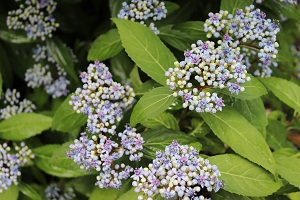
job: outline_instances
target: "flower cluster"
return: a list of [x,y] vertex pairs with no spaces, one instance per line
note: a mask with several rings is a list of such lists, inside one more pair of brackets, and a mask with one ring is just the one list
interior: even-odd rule
[[0,194],[3,190],[7,190],[12,184],[18,185],[17,177],[21,176],[20,167],[24,166],[28,163],[28,159],[33,159],[34,157],[30,149],[26,146],[24,142],[22,142],[19,146],[15,145],[13,149],[6,143],[0,144]]
[[65,188],[65,191],[64,191],[55,183],[48,185],[47,188],[45,190],[45,196],[47,200],[73,200],[76,196],[73,189],[70,187]]
[[30,100],[24,99],[21,102],[20,99],[20,93],[15,89],[12,90],[8,89],[7,89],[4,95],[3,105],[7,106],[1,109],[0,110],[0,119],[5,119],[9,118],[14,115],[21,113],[29,113],[36,109],[36,107]]
[[238,94],[246,89],[240,85],[251,79],[247,75],[246,65],[242,64],[243,56],[240,52],[240,48],[235,45],[237,44],[229,39],[231,38],[224,37],[223,41],[219,40],[219,46],[215,47],[215,43],[208,41],[204,42],[200,40],[195,44],[191,45],[192,50],[184,51],[185,60],[180,62],[176,61],[174,64],[175,68],[169,68],[165,75],[168,77],[167,84],[174,91],[173,96],[179,96],[184,100],[183,107],[187,107],[191,110],[195,110],[197,112],[208,112],[215,113],[218,111],[222,111],[222,107],[225,106],[222,99],[217,96],[217,93],[204,92],[204,89],[209,88],[220,88],[218,89],[228,88],[231,93],[235,93]]
[[39,38],[44,41],[48,37],[52,37],[52,32],[56,30],[59,25],[55,21],[52,14],[56,8],[56,3],[52,0],[27,0],[23,2],[25,3],[21,3],[18,9],[9,12],[7,19],[7,25],[9,29],[15,29],[13,30],[21,29],[27,31],[27,37],[35,39]]
[[[271,75],[272,71],[270,67],[272,64],[275,68],[278,64],[272,60],[276,58],[278,51],[277,49],[279,45],[276,41],[276,35],[280,30],[276,22],[266,18],[266,14],[259,9],[255,9],[252,4],[244,9],[237,9],[234,15],[230,14],[226,11],[221,11],[218,13],[209,13],[209,19],[205,20],[204,29],[207,33],[208,39],[212,36],[218,38],[222,37],[225,40],[230,41],[229,46],[233,48],[237,46],[243,47],[241,51],[245,58],[242,62],[246,64],[247,68],[255,68],[254,75],[262,77],[266,77]],[[256,62],[258,62],[257,69],[251,64]]]
[[[66,73],[62,67],[56,62],[51,53],[47,50],[46,46],[37,45],[33,52],[33,58],[37,63],[33,65],[33,67],[26,70],[25,76],[25,81],[27,82],[27,86],[33,88],[39,87],[43,86],[46,92],[54,98],[67,95],[69,91],[66,87],[71,83],[66,77]],[[53,77],[53,70],[58,73],[54,75],[58,77],[55,80]]]
[[121,164],[115,164],[116,161],[125,155],[129,156],[129,161],[139,161],[143,155],[140,151],[142,150],[143,139],[140,134],[136,133],[136,129],[129,126],[128,125],[124,131],[118,134],[119,138],[114,140],[100,133],[99,136],[93,135],[91,140],[85,132],[81,133],[81,137],[75,140],[73,145],[72,143],[70,146],[71,151],[67,152],[67,157],[71,158],[79,165],[81,169],[85,169],[89,171],[93,169],[101,173],[97,176],[97,180],[96,184],[101,188],[107,188],[111,187],[119,189],[122,185],[122,180],[129,178],[133,169],[129,165]]
[[[280,0],[278,1],[283,2],[287,4],[292,4],[297,5],[297,1],[299,0]],[[263,3],[264,0],[256,0],[255,2],[259,4]]]
[[73,107],[73,109],[79,113],[82,113],[88,116],[87,127],[89,132],[94,133],[98,133],[102,132],[106,133],[115,134],[116,122],[120,121],[122,117],[123,109],[127,107],[133,103],[135,94],[130,86],[123,86],[119,83],[113,81],[112,76],[108,68],[104,63],[100,63],[99,61],[95,61],[95,63],[88,66],[87,72],[82,72],[80,76],[81,80],[83,84],[83,88],[77,88],[76,92],[71,97],[70,103]]
[[169,199],[175,197],[186,200],[193,199],[208,199],[201,194],[202,191],[206,191],[210,192],[214,190],[216,192],[225,185],[218,179],[221,175],[216,165],[210,165],[208,160],[206,160],[199,156],[197,150],[192,147],[188,147],[187,145],[180,145],[177,141],[173,141],[172,144],[165,148],[165,152],[159,151],[156,153],[156,157],[151,164],[144,168],[141,167],[134,170],[134,175],[130,176],[135,180],[131,183],[135,188],[135,192],[144,192],[143,196],[139,196],[138,200],[146,199],[150,200],[154,195],[159,194],[166,199]]
[[132,167],[123,163],[119,163],[120,158],[128,157],[129,161],[139,161],[143,155],[141,152],[144,141],[140,134],[136,133],[136,129],[127,125],[124,132],[116,133],[116,123],[121,120],[123,111],[128,106],[133,103],[135,95],[132,88],[128,86],[123,86],[119,83],[113,81],[112,76],[107,66],[99,61],[96,61],[88,66],[87,72],[81,72],[80,77],[83,84],[83,88],[77,88],[75,92],[71,97],[70,103],[75,111],[88,115],[87,126],[88,133],[81,133],[81,137],[75,140],[70,146],[70,151],[67,152],[67,157],[72,159],[83,169],[89,171],[93,169],[99,172],[97,179],[96,185],[102,188],[107,188],[111,187],[120,189],[122,185],[122,180],[129,178],[133,171]]
[[[141,22],[139,23],[144,24],[146,20],[150,20],[157,21],[162,19],[166,17],[167,10],[165,6],[164,2],[160,2],[157,0],[131,0],[131,2],[128,6],[127,2],[123,2],[122,5],[123,7],[118,15],[118,18]],[[150,29],[154,31],[155,34],[159,34],[159,30],[155,27],[155,25],[152,21],[149,25]]]

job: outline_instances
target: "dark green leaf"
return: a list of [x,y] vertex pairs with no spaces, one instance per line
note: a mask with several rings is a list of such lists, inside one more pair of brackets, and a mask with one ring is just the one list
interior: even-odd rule
[[244,10],[246,6],[248,6],[252,4],[253,4],[253,0],[222,0],[221,2],[221,6],[220,10],[225,10],[223,11],[227,10],[229,13],[234,14],[237,9],[242,9]]
[[47,44],[47,48],[48,50],[56,61],[67,73],[76,83],[79,83],[79,79],[76,72],[75,71],[72,57],[70,55],[66,46],[62,41],[57,38],[53,38],[51,39],[47,39],[46,44]]
[[7,189],[9,190],[3,190],[3,192],[0,192],[0,199],[3,200],[1,199],[6,200],[17,200],[19,195],[19,190],[17,186],[13,184]]
[[70,97],[69,95],[65,100],[59,107],[56,111],[53,117],[52,128],[53,129],[58,131],[67,132],[71,133],[75,129],[79,128],[85,124],[86,124],[87,118],[87,116],[80,113],[78,113],[75,111],[73,109],[71,105],[69,105]]
[[[9,58],[4,46],[1,45],[1,42],[0,44],[0,65],[1,81],[6,87],[10,88],[10,87],[12,84],[13,79],[12,76],[12,70],[11,65],[9,61]],[[0,89],[0,95],[2,92],[2,84],[1,82]]]
[[192,118],[191,120],[192,130],[190,134],[191,135],[192,135],[196,137],[202,137],[209,133],[211,130],[207,124],[205,123],[203,119],[199,118]]
[[212,164],[216,164],[221,174],[220,180],[224,180],[225,185],[224,190],[237,194],[245,196],[253,196],[257,197],[270,195],[279,189],[282,185],[281,180],[280,182],[279,178],[277,182],[274,181],[274,176],[259,166],[237,155],[228,154],[221,155],[215,156],[208,158]]
[[34,40],[27,37],[25,32],[20,32],[12,30],[0,30],[0,38],[5,41],[8,42],[17,44],[30,43],[34,42]]
[[153,118],[145,120],[146,121],[141,122],[142,125],[148,128],[158,128],[163,127],[174,130],[179,130],[179,128],[178,123],[176,119],[172,114],[164,112],[165,113],[162,113]]
[[202,146],[203,151],[211,152],[213,154],[220,154],[225,152],[226,150],[224,143],[216,136],[213,133],[209,133],[203,137],[197,138],[202,145],[203,147]]
[[41,133],[45,130],[49,129],[51,126],[52,122],[52,118],[47,116],[35,113],[20,113],[22,114],[15,115],[1,122],[0,123],[0,137],[4,139],[12,140],[16,140],[18,141],[26,139]]
[[270,147],[274,150],[275,150],[287,147],[293,148],[293,145],[289,142],[287,140],[286,129],[282,123],[276,120],[269,119],[269,124],[267,128],[267,141]]
[[179,5],[173,2],[169,1],[164,1],[166,9],[167,9],[167,16],[174,12],[175,11],[179,9]]
[[276,167],[274,159],[272,154],[265,140],[260,132],[254,127],[239,113],[232,108],[228,107],[225,107],[222,112],[218,112],[215,114],[206,113],[202,113],[201,115],[205,121],[210,127],[214,133],[216,135],[226,144],[230,146],[235,152],[244,157],[255,163],[260,165],[269,171],[277,177]]
[[168,88],[164,87],[159,87],[153,89],[147,93],[138,101],[133,110],[130,120],[131,125],[134,126],[138,123],[143,121],[154,117],[165,111],[176,99],[173,95],[173,91]]
[[185,34],[189,35],[191,41],[192,39],[193,43],[197,42],[197,40],[201,40],[205,41],[207,40],[206,36],[206,32],[204,30],[204,22],[200,21],[187,21],[185,22],[184,22],[174,25],[173,29],[178,30],[182,33],[187,33]]
[[118,82],[122,84],[127,84],[128,86],[128,79],[130,75],[130,73],[133,68],[133,64],[131,60],[127,55],[125,51],[121,51],[118,55],[111,58],[110,62],[111,62],[110,72],[112,73],[114,81]]
[[237,194],[231,193],[222,189],[216,193],[212,193],[212,198],[215,200],[265,200],[265,198],[263,197],[252,197],[242,196]]
[[26,196],[33,200],[42,200],[42,198],[34,188],[29,185],[25,183],[21,183],[23,182],[19,183],[19,188],[21,192],[22,193]]
[[109,0],[109,5],[111,16],[112,17],[117,17],[117,16],[122,8],[122,2],[123,4],[124,0]]
[[88,53],[88,60],[97,60],[102,61],[110,58],[115,56],[122,51],[123,47],[122,46],[120,37],[117,29],[112,29],[107,32],[108,33],[102,34],[93,42],[91,47]]
[[197,139],[182,132],[165,129],[151,129],[147,131],[146,131],[141,134],[145,142],[143,145],[143,152],[145,157],[153,159],[156,155],[156,152],[160,150],[164,151],[166,146],[170,145],[171,144],[173,140],[175,140],[182,145],[190,144],[193,143],[198,142]]
[[267,94],[267,91],[263,84],[256,78],[252,76],[249,77],[251,77],[251,81],[247,81],[243,84],[240,85],[245,88],[245,91],[241,92],[240,91],[238,95],[235,93],[231,94],[231,92],[227,89],[213,89],[214,91],[218,93],[222,93],[227,95],[232,96],[238,99],[245,100],[250,100],[255,99],[263,95]]
[[139,23],[128,20],[118,19],[113,19],[117,26],[122,42],[122,44],[128,54],[135,63],[149,76],[154,80],[163,85],[166,85],[166,80],[165,73],[169,67],[173,66],[176,59],[172,53],[149,28]]
[[264,105],[262,100],[260,99],[262,98],[255,98],[257,99],[247,100],[238,100],[234,103],[233,107],[249,121],[264,137],[265,139],[266,135],[266,126],[268,125],[268,121]]
[[99,187],[95,187],[96,177],[96,175],[86,175],[84,176],[72,179],[68,184],[69,185],[75,189],[78,192],[86,196],[91,196],[92,192],[97,189],[99,189]]
[[175,29],[172,29],[173,25],[167,25],[159,28],[160,32],[159,37],[166,43],[179,50],[183,51],[191,48],[191,44],[196,41],[193,41],[191,40],[188,34],[185,33]]
[[135,91],[142,86],[143,83],[142,82],[140,78],[139,72],[138,71],[138,67],[135,65],[131,71],[130,73],[130,77],[132,82],[132,86]]
[[267,78],[260,78],[260,81],[265,85],[273,92],[276,97],[280,99],[280,100],[300,113],[300,87],[294,83],[291,82],[284,79],[279,78],[275,77],[269,77]]

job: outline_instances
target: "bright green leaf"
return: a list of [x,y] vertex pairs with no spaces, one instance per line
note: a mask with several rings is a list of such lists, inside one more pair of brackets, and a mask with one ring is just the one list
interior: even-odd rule
[[45,130],[49,129],[51,126],[52,122],[52,118],[41,114],[33,113],[20,113],[22,114],[15,115],[1,122],[0,123],[0,137],[4,139],[12,140],[16,140],[18,141],[26,139],[41,133]]
[[143,121],[154,117],[165,111],[176,99],[173,95],[173,91],[168,88],[164,87],[159,87],[153,89],[147,93],[143,96],[141,98],[134,107],[130,120],[131,125],[134,126],[138,123]]
[[224,10],[225,12],[225,10],[232,14],[235,14],[235,11],[238,9],[242,9],[244,10],[246,6],[248,6],[252,4],[253,4],[253,0],[222,0],[221,2],[221,6],[220,10]]
[[80,127],[86,124],[87,118],[88,117],[84,115],[80,113],[80,114],[73,110],[72,106],[69,105],[70,97],[69,95],[65,100],[59,107],[56,111],[53,117],[52,128],[53,129],[58,131],[67,132],[71,132],[75,129]]
[[193,143],[198,142],[197,147],[198,148],[200,147],[199,144],[201,145],[196,138],[193,137],[181,132],[167,129],[151,129],[142,133],[141,134],[145,142],[143,145],[143,152],[145,157],[153,159],[156,156],[156,152],[160,150],[164,151],[166,146],[170,145],[174,139],[175,140],[180,144],[185,145]]
[[280,100],[300,113],[300,87],[294,83],[281,78],[273,77],[269,77],[267,78],[260,78],[260,81],[265,85],[273,92],[276,97],[280,99]]
[[17,186],[13,184],[7,189],[9,190],[2,190],[4,191],[0,193],[0,199],[3,200],[1,199],[6,200],[17,200],[19,195],[19,191],[18,186]]
[[117,26],[122,42],[123,47],[131,59],[149,76],[154,80],[163,85],[166,85],[166,78],[165,73],[169,67],[173,66],[176,59],[172,53],[160,40],[157,35],[153,34],[155,33],[147,27],[139,23],[128,20],[118,19],[113,19]]
[[260,132],[253,126],[239,113],[230,107],[225,107],[222,112],[218,112],[215,114],[206,113],[202,113],[201,115],[205,121],[210,127],[214,133],[216,135],[225,143],[231,147],[235,152],[244,157],[255,163],[260,165],[269,171],[276,176],[277,175],[275,162],[271,152],[265,140]]
[[256,78],[252,76],[249,77],[251,77],[251,81],[247,81],[243,84],[240,85],[245,88],[245,91],[241,92],[240,91],[238,95],[235,93],[231,94],[231,92],[227,89],[214,89],[212,90],[218,93],[222,93],[227,95],[232,96],[238,99],[245,100],[250,100],[255,99],[263,95],[267,94],[267,91],[263,84]]
[[163,127],[174,130],[179,130],[179,128],[178,123],[176,119],[172,114],[164,112],[165,113],[162,113],[153,118],[145,120],[146,121],[141,122],[142,125],[148,128],[156,128]]
[[300,167],[299,169],[300,163],[300,159],[298,158],[294,158],[286,156],[276,154],[276,150],[274,154],[274,155],[277,166],[278,172],[279,175],[286,180],[291,184],[299,188],[300,188]]
[[266,126],[268,125],[268,121],[264,105],[262,100],[260,99],[262,98],[255,98],[257,99],[247,100],[237,100],[233,105],[233,107],[249,121],[264,137],[265,139],[266,135]]
[[25,183],[21,182],[20,184],[19,182],[19,188],[22,193],[26,196],[33,200],[42,200],[42,198],[38,193],[37,191],[33,189],[34,188],[29,185]]
[[138,196],[142,195],[142,193],[137,193],[133,190],[135,189],[133,188],[131,189],[117,199],[118,200],[129,200],[138,199]]
[[67,73],[76,83],[79,83],[79,79],[78,76],[75,71],[72,57],[70,55],[66,46],[60,39],[56,38],[50,38],[52,39],[47,39],[46,43],[48,51],[49,51],[55,60]]
[[123,48],[122,46],[120,37],[117,29],[112,29],[107,32],[108,33],[102,34],[93,42],[91,47],[88,53],[88,60],[97,60],[102,61],[110,58],[117,55],[117,54],[121,52]]
[[35,156],[42,157],[51,157],[53,153],[56,149],[60,147],[60,145],[56,144],[47,144],[49,145],[44,145],[33,149],[33,152]]
[[274,182],[274,176],[259,166],[237,155],[229,154],[225,154],[223,155],[214,156],[209,158],[211,164],[217,165],[217,166],[221,174],[220,180],[224,180],[225,186],[223,189],[230,192],[245,196],[253,196],[257,197],[270,195],[277,191],[282,185],[281,181]]
[[287,140],[286,128],[285,127],[282,123],[276,120],[269,119],[269,124],[267,127],[267,142],[272,149],[275,150],[287,147],[293,148],[293,145],[289,142]]

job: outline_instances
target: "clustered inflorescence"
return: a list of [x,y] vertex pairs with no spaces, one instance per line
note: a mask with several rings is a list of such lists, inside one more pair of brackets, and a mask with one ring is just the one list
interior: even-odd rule
[[266,14],[259,9],[254,9],[253,5],[245,7],[245,10],[241,9],[237,9],[235,15],[230,14],[226,11],[221,11],[218,13],[209,13],[209,19],[205,20],[204,29],[207,33],[208,39],[212,36],[218,38],[222,37],[224,42],[225,38],[230,41],[229,46],[232,47],[240,46],[244,59],[241,61],[246,65],[249,70],[255,69],[254,63],[257,63],[258,68],[254,71],[254,76],[266,77],[270,76],[272,72],[270,66],[277,67],[277,63],[274,60],[278,52],[279,45],[276,41],[276,35],[280,30],[276,22],[266,18]]
[[[66,96],[69,92],[67,86],[71,83],[66,77],[67,73],[64,70],[56,61],[53,57],[51,53],[46,46],[37,45],[33,52],[33,58],[36,62],[32,68],[27,69],[25,75],[25,79],[28,87],[35,88],[43,86],[45,91],[54,98],[62,96]],[[53,76],[54,75],[58,78],[54,78]],[[55,71],[58,74],[54,74]]]
[[0,109],[0,120],[3,119],[7,119],[14,115],[21,113],[29,113],[36,109],[36,107],[30,100],[24,99],[21,102],[20,99],[20,93],[15,89],[12,90],[8,89],[7,89],[5,93],[3,99],[4,97],[3,103],[5,106],[4,108]]
[[88,115],[87,129],[90,133],[82,132],[80,138],[75,140],[70,146],[71,151],[67,152],[67,157],[72,158],[76,163],[80,165],[80,168],[89,171],[93,169],[99,172],[96,184],[101,188],[107,188],[111,187],[119,189],[122,185],[122,180],[128,179],[133,171],[132,167],[123,163],[118,160],[126,155],[130,161],[139,161],[143,155],[141,152],[144,141],[140,134],[136,133],[136,129],[127,125],[124,131],[116,134],[116,123],[122,118],[124,109],[133,103],[135,95],[132,88],[128,86],[124,86],[112,80],[112,75],[105,64],[96,61],[88,66],[87,72],[83,72],[80,76],[83,83],[83,88],[77,88],[76,92],[71,97],[70,103],[77,112]]
[[195,44],[190,45],[192,49],[184,52],[185,60],[180,62],[176,61],[173,68],[169,68],[165,74],[168,78],[167,85],[176,92],[172,95],[181,97],[183,101],[183,107],[198,112],[208,112],[215,113],[222,110],[225,105],[222,98],[215,92],[212,93],[207,90],[211,88],[222,89],[228,89],[231,93],[237,95],[246,89],[241,85],[252,79],[247,75],[247,71],[254,68],[253,63],[257,62],[258,69],[254,70],[254,75],[263,77],[270,76],[272,72],[270,65],[277,66],[277,63],[273,61],[278,52],[277,47],[279,46],[276,40],[276,35],[279,31],[277,24],[266,18],[266,14],[259,9],[254,10],[254,5],[245,7],[245,11],[238,9],[234,15],[222,10],[218,13],[209,13],[209,17],[204,24],[204,29],[207,33],[207,38],[215,37],[220,38],[217,42],[217,46],[213,41],[199,41]]
[[18,183],[17,179],[20,175],[21,177],[20,167],[24,166],[28,163],[29,159],[33,159],[34,157],[30,149],[26,146],[24,142],[22,142],[19,146],[15,145],[13,149],[10,145],[6,143],[0,144],[0,194],[4,190],[6,190],[13,184],[17,185]]
[[[297,1],[299,0],[279,0],[279,2],[283,2],[287,4],[293,4],[297,5]],[[256,0],[255,2],[259,4],[263,3],[264,0]]]
[[180,145],[177,141],[173,141],[172,144],[166,147],[164,152],[160,151],[156,152],[156,157],[151,164],[144,168],[141,167],[134,170],[134,175],[131,176],[134,180],[132,184],[135,188],[135,191],[144,193],[143,196],[139,196],[138,200],[146,199],[151,200],[154,195],[159,194],[166,199],[170,199],[174,197],[179,197],[184,200],[194,199],[201,200],[208,199],[201,194],[202,191],[206,191],[210,192],[214,190],[216,192],[225,185],[218,179],[221,175],[216,166],[214,165],[210,165],[208,160],[206,160],[199,156],[198,151],[192,147],[188,147],[187,145]]
[[[165,6],[164,2],[160,2],[157,0],[131,0],[131,2],[128,6],[127,2],[123,2],[122,5],[123,7],[118,15],[118,18],[130,20],[140,22],[141,24],[145,24],[145,21],[148,20],[157,21],[162,19],[166,17],[167,10]],[[149,23],[149,28],[154,31],[155,35],[160,33],[158,29],[155,26],[154,22]]]
[[[56,8],[56,3],[52,0],[25,0],[24,3],[21,3],[18,9],[9,12],[7,19],[7,25],[9,29],[13,29],[15,30],[19,29],[27,31],[27,37],[34,39],[41,38],[39,39],[44,40],[48,37],[52,37],[52,32],[56,30],[59,25],[55,21],[52,14]],[[18,2],[21,0],[16,0],[14,1]]]
[[68,187],[63,190],[57,185],[59,184],[54,183],[47,186],[47,188],[45,190],[45,196],[47,200],[73,200],[76,196],[75,192],[74,191],[71,187]]
[[116,122],[120,121],[122,117],[123,109],[124,109],[133,103],[135,94],[130,86],[123,86],[119,83],[112,80],[112,75],[109,71],[108,67],[103,63],[97,61],[93,64],[90,64],[87,69],[87,72],[83,72],[79,75],[83,84],[83,88],[77,88],[74,95],[72,95],[70,103],[73,107],[73,109],[79,113],[82,113],[88,116],[87,128],[90,133],[99,133],[101,132],[115,134]]

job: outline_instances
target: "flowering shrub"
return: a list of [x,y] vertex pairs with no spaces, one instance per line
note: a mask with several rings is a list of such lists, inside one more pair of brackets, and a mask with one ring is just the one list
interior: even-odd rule
[[53,0],[5,0],[0,9],[0,199],[96,200],[100,199],[117,200],[159,200],[164,199],[179,200],[258,199],[272,200],[277,199],[300,200],[299,140],[300,135],[300,46],[299,29],[300,11],[297,1],[219,0],[164,1],[160,0],[57,1]]

